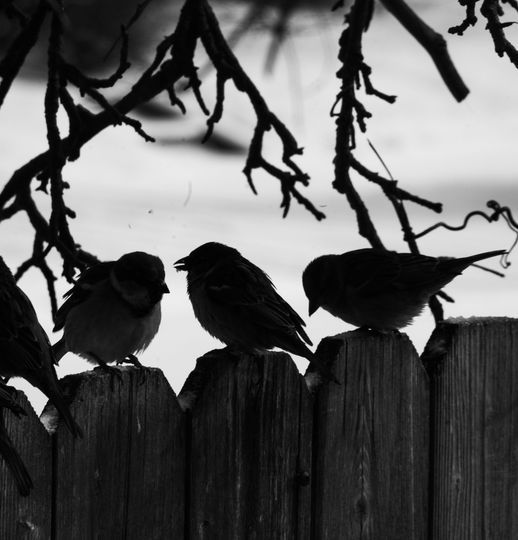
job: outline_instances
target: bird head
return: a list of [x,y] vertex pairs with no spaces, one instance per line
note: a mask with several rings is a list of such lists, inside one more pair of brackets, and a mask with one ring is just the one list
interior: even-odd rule
[[220,243],[214,242],[210,242],[202,245],[192,251],[189,255],[178,260],[173,264],[177,271],[183,271],[200,273],[210,269],[215,265],[222,261],[238,257],[240,257],[239,252],[235,249]]
[[162,295],[170,292],[165,282],[165,273],[164,266],[161,260],[157,257],[143,252],[138,251],[126,254],[119,258],[114,264],[110,277],[111,284],[124,300],[137,309],[145,311],[152,307],[162,299]]
[[309,302],[308,314],[310,316],[320,307],[326,303],[326,298],[329,292],[328,281],[329,272],[328,271],[328,259],[333,256],[323,256],[311,261],[304,271],[302,278],[304,290]]

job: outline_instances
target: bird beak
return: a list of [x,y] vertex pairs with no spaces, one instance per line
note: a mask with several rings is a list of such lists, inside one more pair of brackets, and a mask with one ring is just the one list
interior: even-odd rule
[[308,313],[310,317],[320,306],[316,300],[309,300],[309,306]]
[[173,264],[174,268],[178,271],[186,271],[187,269],[187,263],[188,257],[185,257],[180,259]]
[[163,294],[167,294],[171,292],[170,291],[166,283],[164,282],[163,281],[161,288],[161,290]]

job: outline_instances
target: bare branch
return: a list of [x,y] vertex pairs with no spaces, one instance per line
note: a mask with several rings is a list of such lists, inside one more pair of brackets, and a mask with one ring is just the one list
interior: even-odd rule
[[0,75],[2,79],[0,83],[0,108],[3,103],[8,92],[12,84],[24,62],[28,53],[35,44],[38,38],[40,30],[48,10],[48,6],[44,0],[40,0],[34,14],[28,22],[22,29],[17,37],[12,43],[0,63]]
[[[325,217],[296,188],[296,184],[308,185],[308,177],[292,159],[302,152],[289,130],[270,110],[259,92],[239,64],[222,35],[217,21],[206,0],[186,0],[173,34],[165,37],[157,47],[155,56],[129,92],[117,102],[111,104],[100,90],[116,85],[128,69],[128,38],[125,26],[121,31],[122,40],[119,65],[111,76],[104,79],[97,79],[85,76],[78,68],[64,61],[61,55],[61,42],[63,15],[59,5],[51,7],[52,21],[48,47],[48,78],[45,99],[45,117],[47,129],[48,150],[35,157],[13,173],[0,192],[0,221],[8,219],[22,210],[26,213],[35,232],[33,254],[21,267],[21,274],[33,266],[39,268],[47,281],[52,303],[53,277],[42,260],[53,246],[57,249],[63,260],[63,273],[68,280],[72,280],[75,269],[83,267],[93,256],[81,250],[70,232],[68,220],[76,215],[65,203],[64,193],[68,186],[63,177],[63,169],[66,163],[79,157],[82,146],[108,126],[120,124],[129,125],[147,141],[155,140],[143,130],[140,122],[127,116],[129,111],[164,91],[168,93],[172,105],[177,105],[185,113],[185,107],[175,94],[175,84],[183,77],[187,80],[203,112],[209,115],[201,94],[201,85],[194,62],[196,45],[199,39],[205,47],[217,71],[217,98],[213,113],[209,116],[207,138],[223,114],[225,81],[231,80],[237,88],[248,95],[257,116],[257,123],[244,173],[253,189],[251,171],[258,166],[280,180],[283,214],[287,214],[292,196],[318,219]],[[28,20],[1,63],[0,95],[4,97],[29,51],[35,43],[49,4],[42,0],[32,18]],[[283,146],[282,161],[284,168],[280,168],[268,161],[262,154],[262,141],[266,132],[271,130],[278,136]],[[51,212],[48,220],[40,211],[31,193],[33,179],[39,181],[37,189],[46,193],[50,185]],[[77,87],[81,96],[89,96],[101,106],[101,112],[95,114],[75,101],[68,88],[70,84]],[[59,132],[57,118],[60,105],[65,109],[69,122],[69,133],[64,138]],[[138,18],[150,1],[142,1],[128,26]]]
[[[292,159],[294,155],[302,154],[302,150],[289,130],[268,107],[263,97],[239,63],[223,36],[215,16],[209,4],[204,0],[199,0],[199,6],[200,38],[210,58],[218,73],[217,84],[217,95],[216,104],[213,115],[207,120],[209,136],[212,131],[216,122],[220,119],[223,110],[224,88],[225,80],[232,80],[236,88],[247,95],[254,109],[257,118],[257,122],[249,149],[249,153],[244,172],[251,189],[256,193],[252,178],[252,169],[257,168],[262,168],[280,181],[283,198],[281,206],[284,210],[283,214],[285,218],[290,207],[290,199],[293,195],[297,201],[305,206],[319,220],[325,217],[323,213],[316,210],[314,206],[298,192],[296,196],[294,191],[297,181],[307,186],[308,180],[308,175],[302,172]],[[272,128],[281,141],[283,149],[282,161],[288,170],[282,170],[269,163],[262,155],[262,143],[265,133]]]
[[444,82],[455,99],[460,102],[468,95],[469,91],[456,69],[449,55],[446,42],[442,35],[436,32],[430,27],[402,0],[381,0],[382,4],[386,7],[403,26],[421,45],[428,53],[431,57],[439,72]]
[[472,218],[476,216],[481,217],[489,223],[497,222],[501,217],[506,223],[510,230],[515,234],[515,238],[511,246],[501,258],[501,263],[502,267],[507,268],[511,263],[507,260],[510,254],[518,244],[518,223],[515,219],[509,207],[500,205],[497,201],[491,200],[487,202],[487,207],[494,211],[489,214],[479,210],[469,212],[465,217],[462,224],[457,226],[449,225],[444,222],[439,222],[419,233],[413,235],[417,239],[426,235],[439,228],[444,228],[451,231],[459,231],[465,229],[468,225]]
[[496,0],[483,0],[480,11],[487,21],[487,25],[486,27],[490,33],[494,43],[495,51],[500,57],[506,55],[513,64],[518,68],[518,52],[516,49],[506,37],[504,31],[505,25],[501,22],[500,17],[502,13],[502,9],[499,2]]
[[480,0],[462,0],[462,4],[464,5],[466,10],[466,14],[464,19],[460,25],[452,27],[447,31],[452,34],[463,35],[466,29],[471,26],[475,26],[477,19],[475,13],[475,9],[476,3]]
[[339,58],[342,66],[337,75],[341,83],[340,91],[335,104],[340,104],[339,113],[334,113],[334,106],[330,114],[336,116],[336,138],[334,164],[334,177],[333,186],[338,192],[346,195],[349,204],[356,213],[359,232],[365,238],[375,247],[383,248],[383,244],[376,230],[366,206],[354,186],[350,177],[350,168],[352,164],[352,151],[355,147],[354,116],[352,111],[357,110],[357,100],[355,96],[355,82],[360,71],[363,59],[361,47],[362,43],[362,34],[369,24],[372,7],[368,1],[355,0],[347,18],[348,25],[342,33],[339,43],[340,47]]

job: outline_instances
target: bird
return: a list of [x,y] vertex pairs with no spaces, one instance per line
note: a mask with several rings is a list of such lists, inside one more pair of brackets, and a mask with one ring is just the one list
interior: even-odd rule
[[423,309],[432,295],[438,292],[470,265],[478,261],[506,253],[506,250],[495,250],[461,258],[445,257],[433,257],[420,254],[402,253],[375,248],[364,248],[337,255],[323,255],[310,262],[305,269],[302,277],[303,287],[309,302],[309,312],[310,316],[320,307],[346,322],[358,327],[365,327],[381,331],[398,330],[408,325]]
[[12,377],[21,377],[43,392],[56,408],[72,435],[76,437],[82,437],[82,432],[70,413],[66,400],[60,387],[54,365],[54,358],[51,346],[47,335],[39,322],[32,303],[26,295],[17,285],[11,272],[0,256],[0,375],[4,377],[4,382]]
[[14,477],[20,495],[27,497],[34,486],[31,478],[18,452],[14,446],[9,436],[5,425],[4,414],[4,409],[9,409],[18,417],[26,414],[25,410],[14,400],[13,395],[17,390],[0,382],[0,453]]
[[170,291],[165,282],[165,270],[162,261],[156,256],[140,251],[135,251],[121,256],[118,260],[101,262],[86,269],[82,272],[72,288],[64,295],[65,301],[56,312],[54,331],[63,330],[63,336],[53,346],[57,363],[68,352],[72,352],[98,365],[103,369],[119,376],[119,371],[107,364],[114,363],[131,363],[140,368],[145,369],[135,355],[145,350],[153,340],[159,328],[161,320],[161,298]]
[[305,323],[289,304],[278,294],[269,276],[261,269],[240,254],[238,250],[217,242],[208,242],[195,249],[187,256],[180,259],[173,264],[178,271],[187,271],[187,288],[195,316],[203,328],[216,338],[224,343],[232,350],[250,353],[260,350],[266,350],[277,347],[283,350],[307,358],[326,378],[336,381],[335,377],[327,366],[311,352],[307,345],[313,345],[304,329]]

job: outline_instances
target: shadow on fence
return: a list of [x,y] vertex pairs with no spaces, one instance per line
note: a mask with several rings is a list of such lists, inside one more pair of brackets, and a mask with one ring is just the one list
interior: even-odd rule
[[75,395],[71,410],[86,436],[75,441],[62,425],[51,438],[22,395],[18,399],[30,414],[21,420],[5,412],[7,428],[35,483],[31,496],[22,498],[3,462],[0,466],[0,539],[190,539],[255,540],[298,539],[329,540],[355,539],[518,539],[518,319],[495,318],[445,321],[436,329],[420,359],[406,335],[350,332],[324,340],[321,348],[332,343],[339,348],[333,367],[342,385],[324,384],[312,395],[288,354],[274,353],[238,359],[218,352],[201,358],[180,396],[181,403],[194,402],[193,409],[185,413],[160,370],[153,369],[143,378],[135,368],[122,369],[122,383],[99,371],[65,377],[63,381]]

